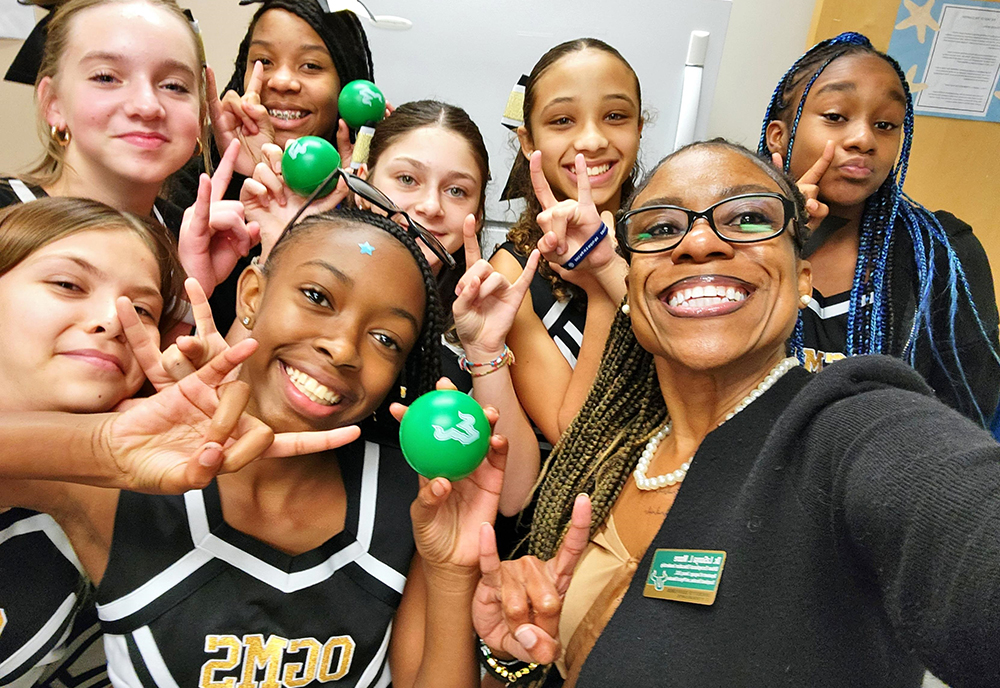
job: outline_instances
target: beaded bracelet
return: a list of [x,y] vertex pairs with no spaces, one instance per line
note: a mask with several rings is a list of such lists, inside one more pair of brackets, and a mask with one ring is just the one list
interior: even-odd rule
[[[513,353],[506,344],[504,350],[499,357],[487,362],[478,363],[470,362],[467,357],[463,354],[459,357],[458,363],[460,368],[465,371],[470,373],[471,377],[481,377],[497,371],[507,365],[513,365],[516,361]],[[486,370],[478,370],[476,369],[487,368]]]
[[478,641],[480,662],[485,669],[508,686],[513,685],[529,677],[543,666],[536,663],[530,663],[519,660],[501,660],[493,656],[491,650],[481,638]]

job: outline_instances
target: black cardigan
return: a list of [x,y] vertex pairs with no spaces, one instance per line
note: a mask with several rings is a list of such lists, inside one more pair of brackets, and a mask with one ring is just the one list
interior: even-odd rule
[[[924,382],[908,367],[890,358],[870,356],[839,361],[815,376],[793,369],[758,401],[704,439],[674,505],[639,567],[627,594],[585,663],[577,686],[788,687],[919,687],[923,664],[953,686],[1000,686],[1000,446],[986,432],[932,398]],[[715,604],[709,607],[643,597],[643,588],[655,549],[663,548],[725,550],[728,554]]]

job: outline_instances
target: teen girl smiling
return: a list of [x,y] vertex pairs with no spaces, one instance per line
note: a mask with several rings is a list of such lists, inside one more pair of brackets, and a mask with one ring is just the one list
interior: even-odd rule
[[[579,224],[559,207],[559,201],[577,199],[583,183],[589,184],[598,210],[614,213],[632,185],[642,123],[640,87],[634,71],[615,49],[596,39],[581,39],[558,45],[545,54],[533,68],[525,88],[523,125],[518,131],[521,149],[512,172],[512,187],[527,199],[527,208],[490,263],[512,282],[520,273],[530,252],[537,246],[545,259],[512,326],[507,342],[519,360],[512,373],[517,396],[546,441],[555,442],[579,408],[593,380],[617,305],[624,294],[624,262],[616,256],[609,236],[574,270],[560,268],[589,237],[573,233]],[[540,186],[552,189],[539,193]]]
[[[420,485],[395,448],[361,441],[338,450],[272,462],[267,460],[179,497],[157,497],[106,490],[99,496],[56,481],[28,490],[22,483],[0,483],[5,497],[58,511],[89,573],[99,582],[98,601],[115,685],[143,685],[144,675],[185,685],[258,677],[291,684],[338,679],[353,687],[388,683],[390,663],[394,685],[472,685],[478,681],[469,611],[476,572],[478,524],[496,513],[506,443],[495,438],[491,457],[471,478],[453,485],[440,478]],[[404,369],[413,397],[431,388],[437,376],[440,311],[432,274],[415,242],[396,223],[367,213],[313,216],[294,226],[278,241],[263,267],[251,267],[240,280],[239,313],[261,345],[242,367],[240,376],[250,387],[249,411],[280,430],[321,430],[358,422],[371,415],[398,385]],[[58,491],[69,510],[55,509],[52,497]],[[421,557],[412,559],[414,551],[408,512]],[[76,538],[83,531],[100,537]]]
[[[139,325],[153,342],[159,342],[158,326],[170,327],[181,292],[176,252],[165,229],[96,202],[79,199],[49,198],[0,210],[0,410],[5,412],[56,411],[79,413],[105,413],[137,392],[146,378],[127,343],[116,313],[116,299],[127,296],[135,305]],[[64,671],[104,673],[92,595],[81,565],[61,528],[48,516],[26,509],[4,509],[15,502],[0,499],[0,597],[4,614],[4,631],[0,639],[0,684],[30,686],[43,673],[54,673],[72,642],[81,647]],[[77,629],[70,632],[79,611]]]

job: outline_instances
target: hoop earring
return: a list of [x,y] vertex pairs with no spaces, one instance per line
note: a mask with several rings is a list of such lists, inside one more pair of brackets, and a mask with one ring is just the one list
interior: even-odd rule
[[192,157],[197,157],[202,155],[203,151],[203,145],[200,137],[196,138],[196,143],[195,150]]
[[50,128],[50,136],[59,146],[64,148],[68,146],[72,137],[68,129],[60,129],[53,125]]

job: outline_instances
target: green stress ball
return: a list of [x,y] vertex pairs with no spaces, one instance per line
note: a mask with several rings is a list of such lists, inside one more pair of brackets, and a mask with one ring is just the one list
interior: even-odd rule
[[386,104],[385,97],[377,86],[370,81],[360,79],[349,82],[342,88],[338,100],[338,109],[341,117],[353,130],[365,126],[372,126],[384,118]]
[[443,477],[453,481],[466,477],[476,469],[488,452],[491,430],[485,414],[480,405],[469,395],[453,390],[440,390],[426,393],[415,400],[403,417],[400,427],[400,444],[406,460],[420,474],[428,478]]
[[[282,160],[282,175],[287,186],[299,195],[308,196],[341,164],[341,157],[333,145],[325,139],[314,136],[304,136],[291,142],[285,150]],[[322,191],[321,196],[325,196],[334,190],[338,181],[335,177]]]

